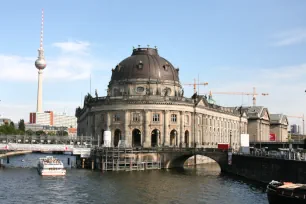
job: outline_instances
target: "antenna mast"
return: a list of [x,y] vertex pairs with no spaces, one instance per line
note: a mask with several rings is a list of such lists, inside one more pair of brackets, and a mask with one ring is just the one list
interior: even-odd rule
[[43,50],[43,37],[44,23],[44,9],[42,9],[42,17],[41,28],[40,43],[40,50]]

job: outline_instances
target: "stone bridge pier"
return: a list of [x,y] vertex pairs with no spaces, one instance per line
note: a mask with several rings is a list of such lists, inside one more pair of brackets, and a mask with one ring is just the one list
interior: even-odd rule
[[210,150],[204,149],[202,150],[198,149],[200,150],[178,151],[166,152],[160,153],[161,160],[162,164],[162,168],[181,168],[183,167],[186,160],[191,157],[196,155],[200,155],[208,157],[212,159],[218,163],[221,169],[221,171],[224,171],[228,165],[228,152],[226,151],[221,151],[214,149]]

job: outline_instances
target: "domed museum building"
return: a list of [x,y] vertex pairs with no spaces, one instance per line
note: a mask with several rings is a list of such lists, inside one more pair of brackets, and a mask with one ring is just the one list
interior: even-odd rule
[[91,136],[97,141],[103,144],[104,131],[111,131],[111,145],[115,147],[123,143],[129,147],[151,147],[162,146],[193,147],[194,143],[199,147],[217,147],[217,143],[232,143],[232,148],[238,148],[240,145],[240,133],[247,133],[247,116],[234,109],[219,106],[209,103],[206,97],[195,95],[192,97],[185,97],[183,88],[179,78],[179,69],[174,67],[169,61],[159,55],[157,48],[134,48],[131,56],[120,62],[112,71],[112,75],[108,87],[107,96],[99,97],[96,92],[96,96],[87,95],[84,100],[84,107],[76,109],[76,116],[78,120],[78,135]]

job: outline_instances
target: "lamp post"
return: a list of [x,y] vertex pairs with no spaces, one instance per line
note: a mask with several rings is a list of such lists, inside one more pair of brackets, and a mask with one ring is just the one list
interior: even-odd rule
[[196,124],[195,126],[196,122],[196,105],[197,93],[195,93],[192,97],[194,100],[194,112],[193,117],[194,115],[193,126],[193,134],[194,138],[192,139],[194,139],[193,143],[194,149],[194,165],[196,165],[196,153],[195,155],[196,149],[196,144],[195,140],[196,136],[195,137],[196,133]]
[[232,144],[231,146],[232,140],[231,142],[232,138],[232,130],[230,130],[230,149],[232,149]]
[[262,120],[260,118],[260,148],[261,150],[262,137]]

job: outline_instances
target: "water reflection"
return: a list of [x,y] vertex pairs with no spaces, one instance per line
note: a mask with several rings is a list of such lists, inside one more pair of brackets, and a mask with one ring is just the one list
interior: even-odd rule
[[197,168],[189,167],[182,169],[144,171],[122,172],[105,172],[76,169],[69,169],[66,176],[62,177],[43,177],[39,176],[35,168],[12,168],[0,169],[0,189],[7,189],[4,191],[0,191],[0,197],[1,203],[33,203],[37,202],[54,203],[193,203],[222,204],[229,203],[233,204],[246,203],[267,204],[266,195],[261,187],[243,180],[220,173],[218,164],[205,164]]

